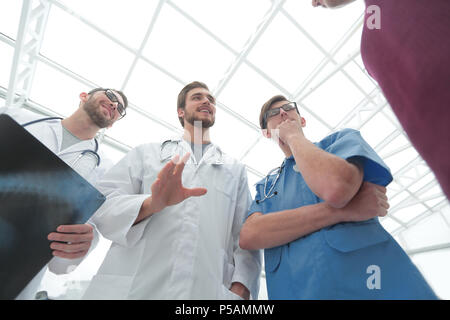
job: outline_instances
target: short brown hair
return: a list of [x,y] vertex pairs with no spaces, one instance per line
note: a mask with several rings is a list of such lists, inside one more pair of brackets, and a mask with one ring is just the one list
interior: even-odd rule
[[261,129],[267,129],[267,124],[264,118],[265,113],[270,109],[273,104],[282,101],[289,101],[287,98],[282,95],[276,95],[268,100],[268,101],[264,103],[261,109],[259,120]]
[[[114,89],[108,89],[111,90],[118,93],[122,98],[124,103],[124,108],[127,108],[128,104],[128,100],[124,93],[122,91]],[[96,92],[100,91],[104,91],[109,90],[105,88],[99,87],[100,88],[95,88],[89,91],[88,94],[89,95],[90,95]]]
[[[177,104],[177,112],[179,108],[180,109],[185,109],[186,99],[188,92],[196,88],[203,88],[209,91],[209,89],[206,84],[203,83],[198,81],[195,81],[190,83],[183,88],[178,95]],[[184,128],[184,118],[180,117],[179,116],[179,120],[183,128]]]

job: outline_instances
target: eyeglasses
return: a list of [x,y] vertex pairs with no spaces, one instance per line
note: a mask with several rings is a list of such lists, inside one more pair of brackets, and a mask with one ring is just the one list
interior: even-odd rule
[[290,102],[287,104],[283,105],[280,107],[268,110],[264,115],[264,129],[267,128],[267,120],[272,117],[277,115],[280,114],[280,109],[282,109],[286,112],[295,109],[297,110],[297,113],[299,113],[296,102]]
[[105,93],[105,94],[110,101],[114,103],[117,103],[117,111],[119,112],[120,116],[119,120],[120,119],[122,118],[126,115],[126,111],[125,108],[121,102],[119,101],[117,97],[112,90],[108,89],[104,91]]

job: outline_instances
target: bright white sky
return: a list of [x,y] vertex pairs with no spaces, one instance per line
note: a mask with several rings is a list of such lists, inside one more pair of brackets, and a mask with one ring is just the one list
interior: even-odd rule
[[[400,127],[389,106],[383,107],[385,100],[374,81],[366,75],[359,51],[361,32],[361,20],[365,3],[361,0],[343,9],[329,10],[310,7],[311,0],[286,0],[271,17],[272,0],[165,0],[59,0],[52,3],[40,52],[44,56],[74,73],[74,78],[49,65],[38,61],[29,99],[63,115],[69,115],[78,105],[78,94],[95,86],[110,87],[123,90],[132,104],[125,118],[105,133],[129,148],[147,142],[163,141],[177,133],[180,127],[176,113],[176,98],[180,89],[189,82],[197,80],[207,83],[218,99],[216,123],[211,132],[213,140],[226,152],[249,166],[250,189],[254,195],[254,183],[264,174],[281,163],[283,155],[273,143],[260,137],[258,118],[261,105],[270,97],[280,93],[299,103],[300,111],[307,121],[305,133],[310,140],[317,141],[333,131],[345,127],[357,128],[390,167],[396,180],[387,188],[391,206],[390,216],[382,220],[384,227],[393,234],[406,251],[450,242],[450,212],[448,204],[428,167],[421,163],[404,169],[418,155],[402,132],[396,137],[392,135]],[[14,49],[5,38],[17,39],[22,0],[2,0],[0,8],[0,86],[8,88]],[[450,249],[445,249],[411,256],[441,298],[450,299]],[[105,250],[102,244],[96,254],[71,275],[60,277],[49,276],[55,296],[63,289],[65,279],[89,279],[100,263]],[[123,157],[123,152],[103,144],[108,155],[116,161]],[[356,57],[335,73],[337,68],[356,52]],[[151,117],[164,121],[167,127],[155,122]],[[261,298],[266,298],[265,285],[262,285]],[[136,110],[142,111],[150,117],[146,117]]]

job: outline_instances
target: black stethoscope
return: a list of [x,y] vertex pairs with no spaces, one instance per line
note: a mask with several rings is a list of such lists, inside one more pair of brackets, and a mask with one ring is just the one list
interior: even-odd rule
[[[96,138],[94,138],[95,145],[95,149],[94,150],[86,149],[82,151],[81,152],[79,156],[73,161],[72,166],[73,168],[75,165],[83,156],[91,154],[96,160],[96,164],[97,168],[100,165],[101,159],[98,153],[98,142]],[[48,118],[44,118],[31,121],[21,125],[24,127],[41,122],[52,120],[63,120],[63,118],[59,117],[46,117]]]
[[[263,192],[263,196],[264,196],[262,200],[256,200],[256,203],[259,204],[263,202],[268,199],[269,199],[278,194],[277,190],[273,192],[274,187],[275,189],[276,184],[278,181],[282,171],[285,166],[286,160],[284,160],[282,164],[278,167],[271,170],[267,175],[265,179],[264,187]],[[274,180],[267,193],[267,186],[269,178],[275,170],[278,170],[277,174]]]

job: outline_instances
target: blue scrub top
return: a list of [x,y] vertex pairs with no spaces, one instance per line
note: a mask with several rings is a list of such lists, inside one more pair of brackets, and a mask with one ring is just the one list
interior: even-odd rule
[[[392,237],[380,224],[377,217],[363,222],[340,223],[317,231],[284,245],[264,250],[266,278],[269,299],[436,299],[436,296],[423,277],[407,255]],[[277,195],[258,203],[263,198],[265,178],[256,184],[257,193],[248,213],[247,217],[257,211],[264,214],[316,204],[323,201],[312,192],[295,166],[295,159],[291,156],[285,160],[278,180],[273,190]],[[349,161],[356,161],[362,164],[364,172],[363,180],[384,186],[388,185],[393,179],[389,169],[381,159],[356,130],[345,129],[328,136],[315,145],[324,150]],[[269,176],[266,191],[270,189],[277,176],[277,172]]]

